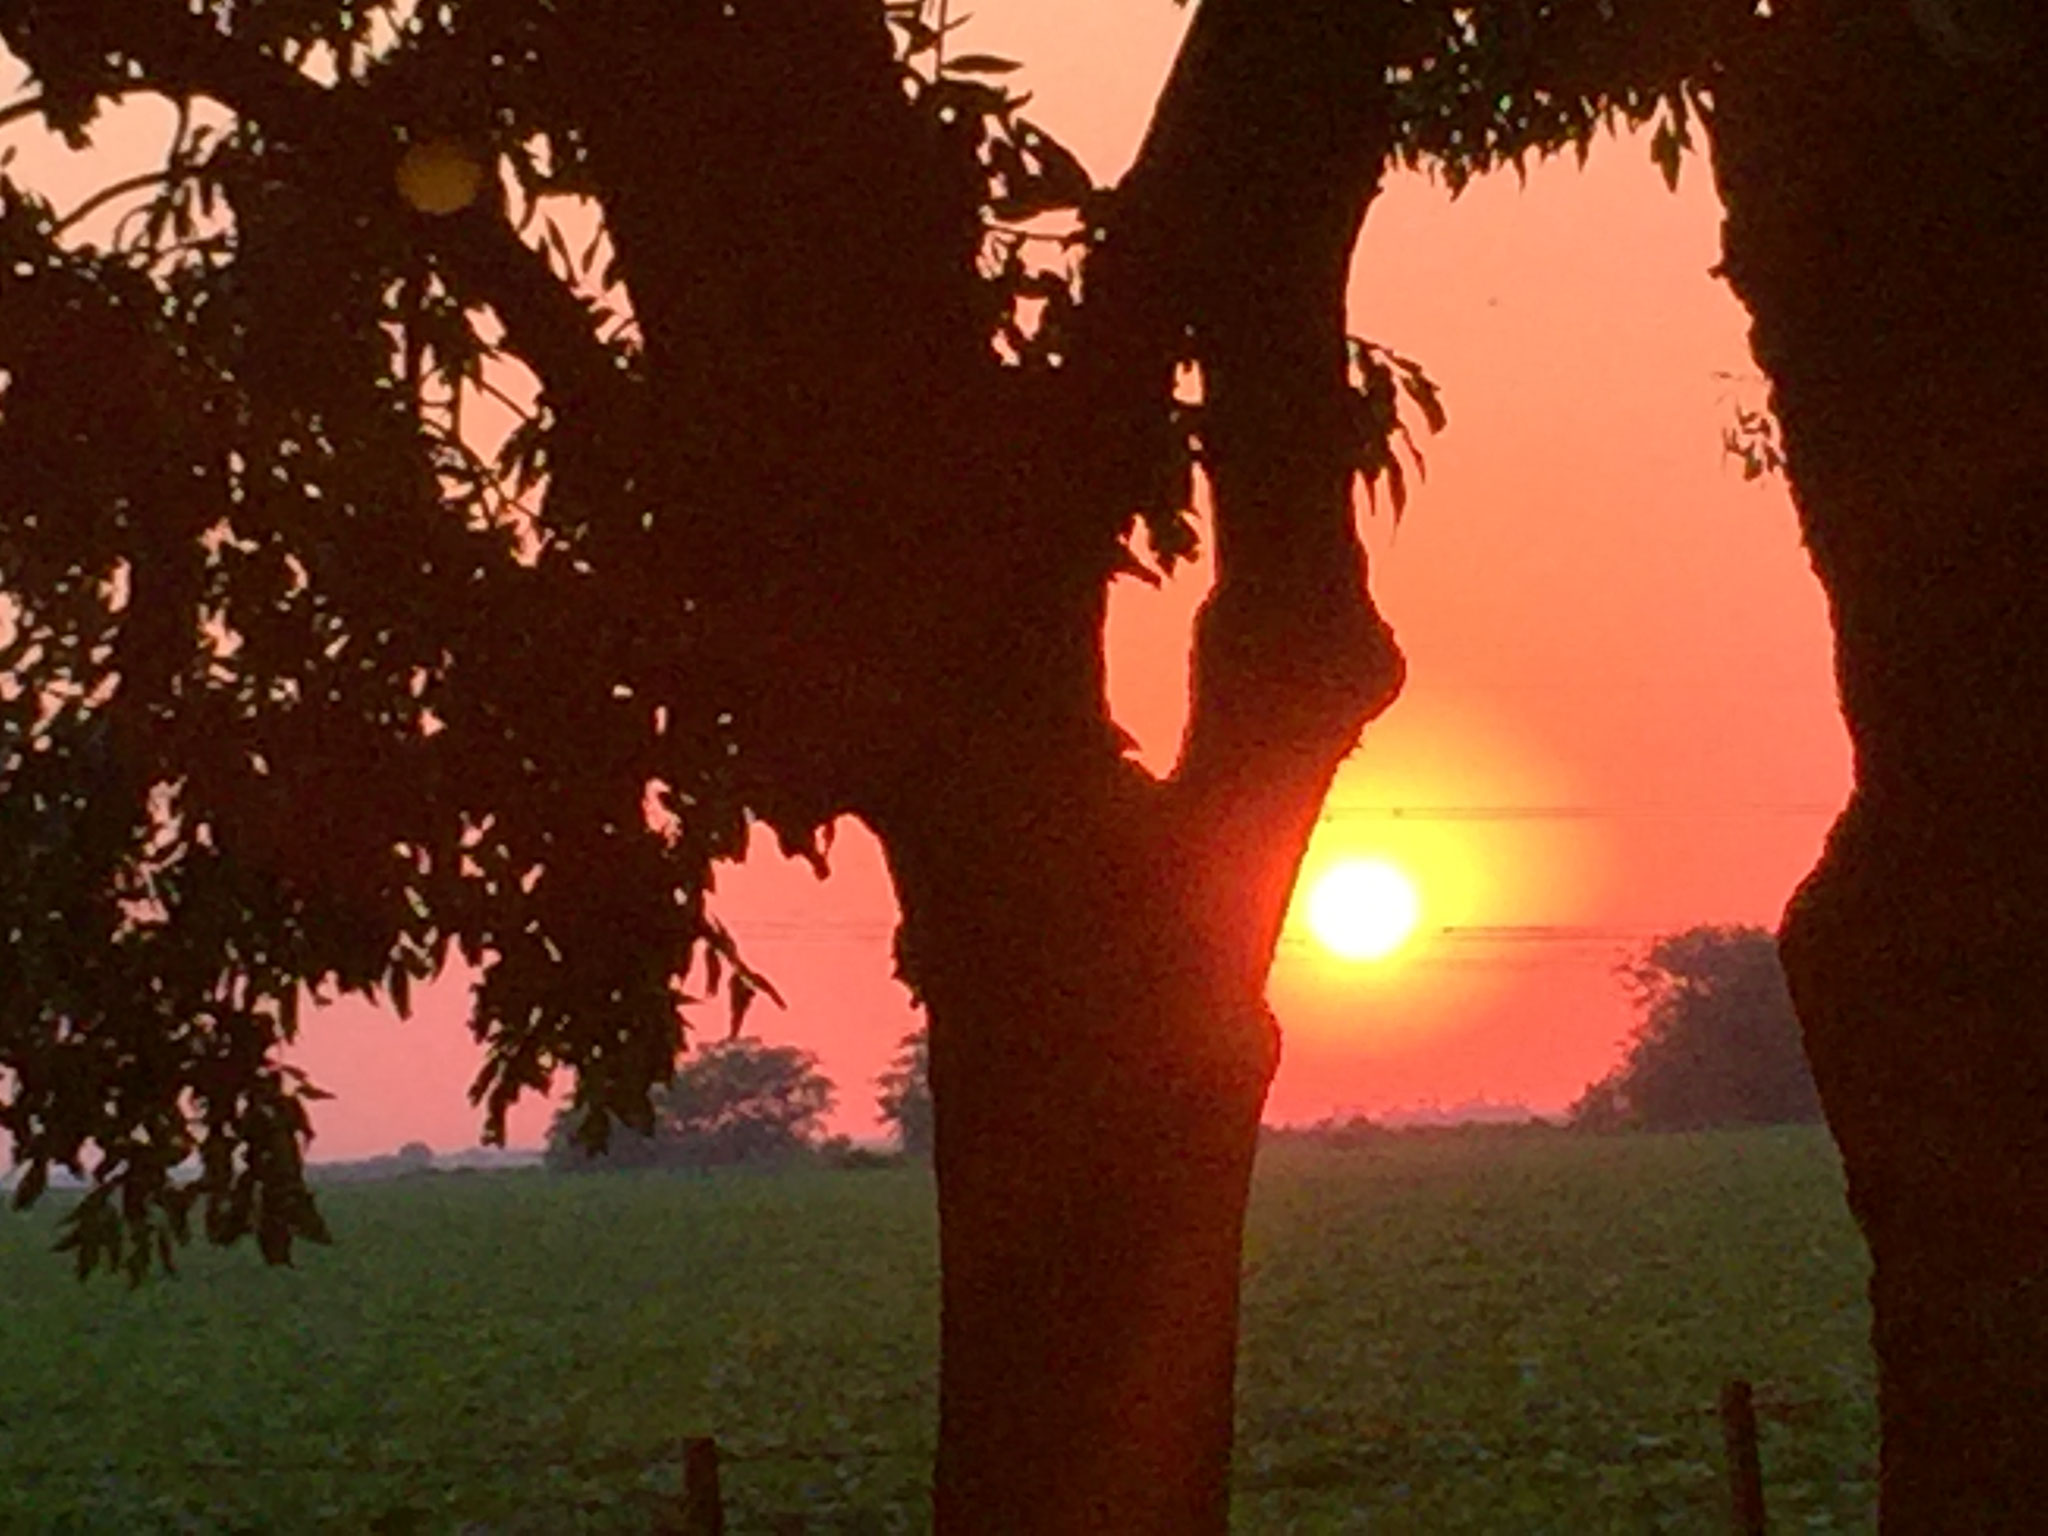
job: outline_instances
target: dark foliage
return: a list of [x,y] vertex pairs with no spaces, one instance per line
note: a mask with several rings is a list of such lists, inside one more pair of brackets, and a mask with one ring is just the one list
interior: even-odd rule
[[1622,970],[1643,1013],[1620,1066],[1586,1091],[1570,1110],[1571,1123],[1585,1129],[1688,1130],[1727,1125],[1817,1122],[1823,1115],[1772,934],[1759,928],[1701,926],[1661,938]]
[[651,1090],[653,1122],[644,1130],[615,1122],[602,1137],[589,1125],[587,1110],[571,1105],[557,1112],[547,1136],[546,1166],[559,1171],[661,1167],[688,1168],[773,1164],[820,1149],[822,1118],[833,1106],[834,1086],[823,1076],[812,1053],[790,1046],[768,1046],[745,1037],[708,1046],[688,1057],[670,1081]]
[[[512,1101],[569,1069],[598,1124],[647,1124],[646,1088],[673,1069],[687,1004],[724,990],[736,1014],[765,989],[710,908],[711,870],[742,852],[754,821],[824,869],[823,828],[964,706],[929,677],[931,661],[1034,598],[1019,561],[1085,587],[1127,570],[1154,578],[1192,551],[1191,476],[1206,447],[1200,403],[1173,396],[1173,357],[1111,410],[1090,370],[1083,269],[1119,210],[1004,84],[1008,61],[947,54],[939,6],[901,0],[850,30],[838,12],[794,44],[768,9],[611,0],[586,26],[542,0],[469,0],[408,11],[351,0],[265,0],[191,8],[134,0],[3,0],[0,41],[32,70],[35,94],[0,108],[85,143],[108,102],[153,93],[180,109],[176,137],[107,245],[80,244],[73,216],[0,176],[0,815],[2,1120],[33,1200],[54,1165],[92,1176],[73,1228],[81,1268],[166,1259],[196,1206],[215,1240],[253,1233],[273,1259],[324,1233],[301,1180],[313,1086],[279,1062],[306,994],[366,993],[397,1005],[456,958],[476,968],[477,1095],[493,1140]],[[1754,15],[1746,0],[1429,0],[1405,6],[1387,50],[1395,154],[1449,181],[1588,143],[1602,124],[1663,116],[1658,153],[1675,175],[1693,86]],[[1402,410],[1441,426],[1435,386],[1407,359],[1358,341],[1345,434],[1360,475],[1403,506]],[[396,195],[421,155],[493,165],[474,204],[434,215]],[[514,413],[511,434],[487,452],[464,424],[492,403]]]
[[1355,1112],[1345,1115],[1333,1115],[1309,1124],[1264,1126],[1259,1134],[1262,1147],[1310,1147],[1335,1151],[1384,1150],[1397,1144],[1424,1141],[1474,1142],[1542,1137],[1558,1133],[1558,1122],[1526,1114],[1511,1118],[1425,1119],[1389,1123]]

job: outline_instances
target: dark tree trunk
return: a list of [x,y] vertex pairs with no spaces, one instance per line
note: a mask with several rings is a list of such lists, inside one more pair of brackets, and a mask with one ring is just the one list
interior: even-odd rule
[[1802,4],[1715,88],[1714,163],[1727,208],[1725,273],[1753,315],[1753,351],[1770,376],[1805,538],[1832,609],[1841,702],[1856,752],[1854,797],[1788,911],[1780,944],[1828,1118],[1845,1160],[1851,1205],[1870,1246],[1882,1428],[1881,1523],[1886,1533],[2033,1531],[2048,1508],[2048,869],[2048,279],[2039,233],[2048,226],[2048,121],[2042,37],[1998,36],[1998,48],[1937,51],[1901,6]]
[[[1170,806],[1171,792],[1108,754],[1032,752],[1021,744],[1015,755],[948,807],[883,827],[905,909],[906,962],[930,1009],[942,1243],[943,1333],[936,1523],[942,1532],[1221,1531],[1227,1504],[1240,1233],[1259,1116],[1278,1043],[1257,992],[1216,973],[1218,914],[1202,910],[1200,885]],[[1241,932],[1233,949],[1247,954],[1256,942]]]
[[[1159,783],[1127,759],[1098,719],[1065,731],[1024,711],[988,721],[915,798],[874,813],[903,905],[902,961],[929,1012],[942,1247],[941,1421],[934,1501],[939,1531],[1221,1533],[1227,1520],[1241,1231],[1260,1114],[1279,1046],[1263,985],[1294,874],[1330,779],[1364,721],[1391,700],[1399,659],[1366,599],[1355,549],[1345,625],[1312,618],[1287,638],[1308,655],[1285,676],[1265,676],[1261,736],[1224,771],[1189,752],[1175,777]],[[1204,651],[1232,644],[1222,603],[1212,603],[1201,630]]]
[[[750,803],[781,825],[859,814],[879,833],[898,886],[904,971],[929,1007],[944,1288],[936,1525],[951,1536],[1094,1532],[1194,1536],[1226,1529],[1241,1228],[1261,1108],[1278,1047],[1263,988],[1296,870],[1335,768],[1400,685],[1400,659],[1369,598],[1353,517],[1343,312],[1349,256],[1387,150],[1370,7],[1339,0],[1212,0],[1201,9],[1136,168],[1113,202],[1066,373],[1038,384],[993,366],[973,268],[978,181],[960,197],[959,166],[907,112],[875,7],[757,0],[739,10],[614,0],[614,49],[588,131],[655,382],[662,555],[690,574],[689,665],[710,656],[735,689]],[[1103,699],[1106,588],[1166,411],[1175,361],[1192,351],[1202,364],[1217,583],[1197,625],[1193,708],[1179,766],[1163,783],[1128,761]]]
[[[741,802],[799,848],[839,814],[864,816],[880,833],[899,887],[906,972],[930,1005],[944,1275],[937,1525],[947,1536],[1200,1536],[1226,1528],[1241,1225],[1261,1108],[1278,1046],[1263,987],[1298,864],[1336,767],[1400,686],[1401,660],[1369,597],[1355,519],[1343,299],[1350,252],[1388,150],[1379,25],[1398,8],[1339,0],[1206,0],[1086,279],[1068,370],[999,367],[989,344],[999,302],[980,277],[983,107],[954,79],[912,102],[875,0],[600,0],[532,33],[548,64],[546,118],[575,124],[643,344],[631,370],[591,343],[592,317],[510,229],[495,195],[433,227],[405,218],[465,300],[495,308],[553,414],[545,519],[630,614],[608,630],[621,671],[661,701],[659,730],[723,741],[714,802]],[[1148,492],[1177,362],[1200,362],[1216,581],[1197,623],[1189,730],[1174,774],[1158,782],[1130,762],[1104,707],[1103,614],[1124,531]],[[502,126],[486,99],[446,89],[471,44],[458,29],[393,79],[327,90],[238,34],[152,0],[79,0],[85,21],[326,164],[366,219],[386,202],[393,118],[417,130],[442,109]],[[607,911],[608,870],[573,865],[550,854],[549,885],[581,877],[586,920]]]
[[1124,758],[1101,695],[1102,582],[1090,581],[993,646],[943,764],[872,808],[904,905],[904,965],[930,1012],[943,1277],[940,1449],[934,1489],[938,1531],[1196,1536],[1226,1530],[1242,1226],[1261,1110],[1279,1045],[1264,984],[1298,865],[1336,767],[1400,686],[1401,660],[1369,597],[1353,520],[1351,453],[1344,428],[1344,290],[1351,250],[1386,151],[1382,100],[1311,76],[1357,79],[1370,25],[1345,3],[1276,8],[1214,0],[1199,16],[1090,274],[1092,367],[1105,399],[1164,376],[1188,326],[1204,370],[1218,584],[1197,620],[1194,697],[1179,765],[1160,783]]

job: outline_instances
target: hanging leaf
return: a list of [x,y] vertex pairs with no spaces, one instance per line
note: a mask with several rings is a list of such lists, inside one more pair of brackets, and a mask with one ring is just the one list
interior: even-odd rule
[[1447,424],[1447,414],[1442,404],[1438,386],[1418,367],[1403,360],[1400,381],[1401,388],[1422,412],[1425,424],[1431,434],[1443,432]]
[[1001,75],[1014,72],[1022,66],[1016,61],[985,54],[970,54],[946,60],[944,67],[947,74],[968,74]]
[[1679,182],[1681,159],[1686,146],[1682,133],[1668,120],[1659,123],[1652,137],[1650,148],[1651,158],[1660,171],[1668,190],[1676,191]]
[[754,999],[755,989],[747,977],[743,974],[734,976],[728,988],[729,1014],[729,1038],[736,1039],[742,1031],[745,1018]]

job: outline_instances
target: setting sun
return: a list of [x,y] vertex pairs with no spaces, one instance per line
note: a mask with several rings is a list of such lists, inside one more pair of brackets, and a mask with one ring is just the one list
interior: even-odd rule
[[1336,955],[1349,960],[1376,960],[1388,956],[1412,934],[1420,918],[1420,899],[1413,881],[1397,866],[1381,859],[1349,860],[1335,865],[1314,884],[1307,905],[1307,924],[1320,942]]

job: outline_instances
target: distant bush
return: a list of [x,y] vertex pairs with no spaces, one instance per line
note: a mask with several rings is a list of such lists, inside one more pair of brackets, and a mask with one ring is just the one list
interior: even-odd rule
[[1359,1113],[1341,1118],[1332,1116],[1308,1125],[1263,1126],[1260,1139],[1266,1144],[1314,1146],[1337,1149],[1354,1148],[1385,1142],[1395,1134],[1390,1129]]
[[440,1172],[430,1158],[424,1163],[407,1158],[402,1154],[375,1156],[363,1159],[318,1163],[308,1166],[308,1178],[315,1184],[363,1183],[436,1176]]
[[930,1158],[933,1147],[933,1104],[929,1073],[929,1027],[922,1027],[903,1037],[890,1067],[878,1080],[877,1106],[880,1118],[891,1127],[902,1152],[914,1158]]
[[1589,1088],[1571,1108],[1571,1124],[1582,1129],[1684,1130],[1729,1125],[1815,1122],[1823,1117],[1772,935],[1760,928],[1702,926],[1660,938],[1622,970],[1642,1012],[1619,1067]]
[[912,1160],[905,1152],[880,1147],[856,1145],[846,1136],[836,1136],[829,1139],[819,1148],[818,1156],[827,1167],[842,1171],[870,1171],[902,1167]]
[[687,1060],[670,1081],[650,1094],[652,1118],[646,1131],[613,1120],[602,1138],[586,1123],[584,1110],[571,1105],[556,1113],[547,1137],[546,1165],[557,1170],[761,1165],[815,1157],[821,1148],[823,1118],[833,1106],[834,1089],[811,1053],[792,1046],[768,1046],[750,1039],[738,1039],[703,1048]]
[[1528,1113],[1518,1118],[1429,1119],[1389,1124],[1360,1114],[1329,1118],[1304,1126],[1269,1126],[1262,1128],[1262,1141],[1268,1144],[1306,1146],[1335,1150],[1358,1149],[1407,1142],[1439,1140],[1462,1141],[1523,1138],[1553,1134],[1560,1128],[1557,1122]]

